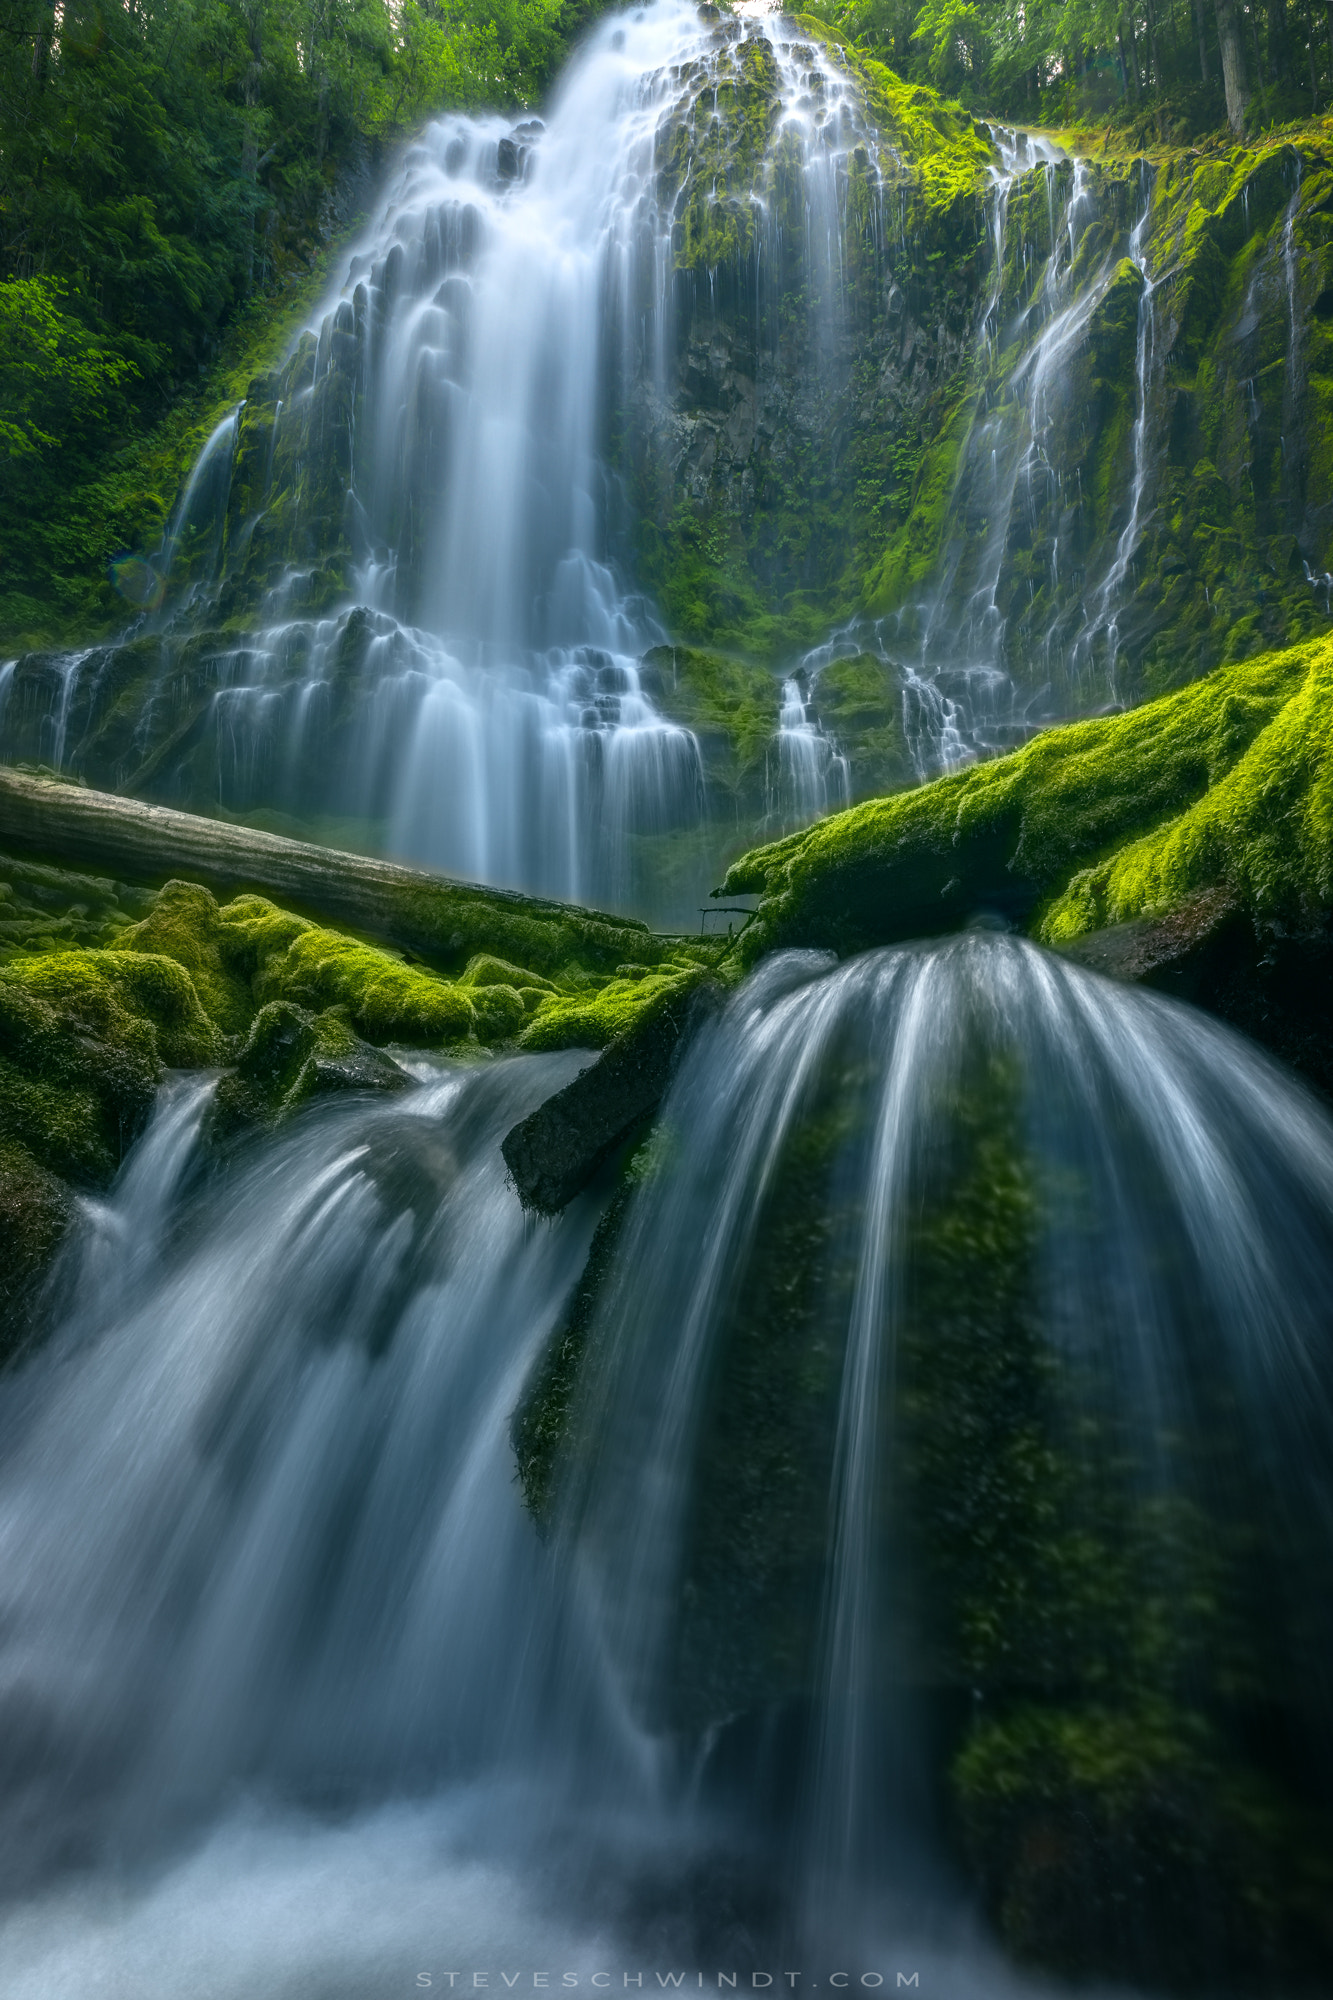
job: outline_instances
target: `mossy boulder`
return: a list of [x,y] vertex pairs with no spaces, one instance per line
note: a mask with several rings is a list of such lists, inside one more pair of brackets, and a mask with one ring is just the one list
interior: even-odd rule
[[203,1012],[187,974],[173,961],[162,956],[104,951],[73,951],[30,956],[0,967],[0,1137],[22,1143],[39,1163],[77,1188],[105,1188],[149,1113],[164,1066],[195,1067],[219,1061],[225,1045],[219,1031]]
[[1040,920],[1039,935],[1050,944],[1066,943],[1104,926],[1172,910],[1202,890],[1223,885],[1257,922],[1291,931],[1323,930],[1333,903],[1333,646],[1325,642],[1300,652],[1306,669],[1287,699],[1272,713],[1254,662],[1250,670],[1227,670],[1202,686],[1215,692],[1215,727],[1229,754],[1214,759],[1203,795],[1143,835],[1075,876]]
[[654,1019],[674,1011],[680,1002],[711,977],[707,967],[679,963],[651,972],[624,966],[620,974],[594,990],[544,998],[517,1042],[527,1051],[549,1051],[574,1047],[602,1049],[629,1032],[646,1029]]
[[1317,640],[1238,665],[1129,712],[1048,730],[1023,749],[893,797],[868,803],[745,857],[730,869],[718,894],[760,893],[759,913],[741,943],[747,963],[778,945],[817,945],[844,952],[953,929],[976,913],[996,912],[1057,942],[1224,879],[1256,910],[1314,919],[1326,894],[1320,857],[1323,799],[1318,746],[1333,648]]
[[9,1139],[0,1139],[0,1367],[20,1349],[34,1329],[33,1311],[44,1277],[75,1218],[75,1203],[67,1183],[38,1163],[29,1149]]
[[595,1177],[601,1167],[638,1135],[656,1112],[684,1046],[703,1017],[721,997],[719,983],[693,971],[671,980],[638,981],[633,1009],[623,1007],[619,995],[609,1001],[601,1015],[591,1015],[583,1008],[563,1014],[556,1002],[547,1017],[548,1047],[567,1046],[563,1034],[603,1033],[613,1024],[619,1024],[602,1046],[600,1058],[508,1133],[502,1146],[505,1160],[524,1205],[542,1214],[556,1214]]
[[412,1077],[382,1051],[364,1042],[352,1029],[346,1010],[334,1006],[316,1017],[284,1000],[269,1002],[257,1012],[234,1066],[218,1085],[211,1114],[211,1128],[217,1138],[250,1127],[276,1125],[318,1096],[349,1091],[396,1091],[411,1087]]
[[848,760],[853,800],[857,801],[901,790],[917,781],[903,722],[903,699],[900,674],[875,653],[864,652],[836,659],[819,670],[808,700],[818,724]]
[[1333,1950],[1333,1895],[1327,1836],[1253,1772],[1238,1771],[1201,1718],[1166,1704],[1127,1709],[1025,1705],[977,1723],[955,1761],[952,1778],[965,1839],[994,1919],[1007,1944],[1020,1956],[1076,1978],[1094,1964],[1102,1975],[1174,1990],[1320,1990]]
[[0,853],[0,963],[19,953],[76,946],[95,947],[119,941],[121,933],[145,913],[153,894],[107,878]]

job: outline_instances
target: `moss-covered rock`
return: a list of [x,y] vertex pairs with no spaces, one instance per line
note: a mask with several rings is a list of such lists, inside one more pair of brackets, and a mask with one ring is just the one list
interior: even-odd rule
[[1074,877],[1043,918],[1038,933],[1047,943],[1062,944],[1108,924],[1170,911],[1201,890],[1224,886],[1258,923],[1305,931],[1323,929],[1333,902],[1333,646],[1324,643],[1305,651],[1306,672],[1291,694],[1254,733],[1256,682],[1217,689],[1216,727],[1245,748],[1239,758],[1214,761],[1207,790],[1183,811]]
[[519,1038],[520,1048],[535,1051],[580,1047],[600,1050],[620,1036],[649,1022],[708,977],[704,967],[676,966],[638,976],[613,978],[594,991],[544,998]]
[[[639,1003],[632,1011],[622,1006],[618,995],[589,1028],[585,1011],[545,1030],[554,1038],[546,1046],[568,1046],[562,1035],[601,1032],[618,1022],[596,1062],[506,1134],[502,1152],[524,1206],[545,1214],[555,1214],[640,1132],[657,1110],[685,1044],[700,1021],[721,996],[720,985],[692,971],[670,981],[643,980],[637,987]],[[559,1003],[548,1018],[554,1023]]]
[[1328,1834],[1255,1773],[1238,1769],[1202,1719],[1166,1704],[1115,1709],[1027,1705],[976,1726],[956,1760],[953,1775],[965,1838],[1001,1934],[1019,1955],[1075,1977],[1094,1964],[1103,1975],[1182,1990],[1319,1989],[1333,1949]]
[[0,1366],[4,1365],[32,1334],[34,1307],[44,1278],[73,1221],[76,1207],[67,1184],[39,1163],[27,1148],[9,1139],[0,1139]]
[[105,1188],[150,1110],[164,1063],[156,1024],[146,1009],[163,1000],[167,1016],[163,1037],[174,1058],[198,1053],[209,1059],[217,1049],[216,1032],[203,1017],[187,977],[171,961],[100,952],[69,952],[18,961],[0,969],[0,1137],[22,1144],[42,1166],[79,1188]]
[[[1256,910],[1313,911],[1323,891],[1318,854],[1322,809],[1312,753],[1331,655],[1328,642],[1316,641],[1217,672],[1201,682],[1126,713],[1049,730],[1020,751],[841,815],[745,857],[730,870],[718,894],[759,893],[763,899],[741,947],[749,963],[766,949],[788,944],[820,945],[844,952],[953,928],[977,912],[998,911],[1056,941],[1187,892],[1226,879]],[[1114,860],[1087,874],[1088,864],[1143,834],[1116,877]],[[1224,842],[1221,823],[1249,827],[1252,844]],[[1294,790],[1304,804],[1293,814],[1278,810]]]
[[152,892],[135,888],[102,875],[91,875],[0,852],[0,963],[20,952],[112,944],[138,918],[142,917],[152,900]]
[[215,1094],[210,1119],[213,1136],[222,1137],[246,1128],[277,1125],[315,1097],[349,1090],[384,1092],[409,1088],[413,1080],[395,1061],[354,1034],[345,1008],[335,1007],[315,1016],[282,999],[266,1003],[255,1016],[232,1069],[222,1079]]

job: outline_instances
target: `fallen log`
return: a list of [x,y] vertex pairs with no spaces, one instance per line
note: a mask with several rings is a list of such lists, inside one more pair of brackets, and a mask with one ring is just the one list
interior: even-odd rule
[[444,971],[459,971],[473,954],[484,951],[545,974],[575,962],[588,971],[611,972],[620,963],[657,965],[672,947],[641,922],[550,900],[459,881],[395,862],[320,846],[0,766],[0,848],[153,887],[175,877],[201,883],[221,896],[256,890],[303,915],[339,925],[417,956]]

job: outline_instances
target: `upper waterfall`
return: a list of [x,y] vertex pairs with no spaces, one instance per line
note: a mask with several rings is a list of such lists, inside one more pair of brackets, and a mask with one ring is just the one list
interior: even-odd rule
[[153,556],[112,566],[141,615],[120,641],[0,665],[0,752],[175,803],[278,820],[334,844],[382,850],[483,881],[610,904],[685,926],[729,859],[762,834],[1016,745],[1050,721],[1134,702],[1241,649],[1320,626],[1329,559],[1320,460],[1300,442],[1323,349],[1308,247],[1318,229],[1316,183],[1285,142],[1234,164],[1075,155],[1049,137],[979,120],[778,12],[655,3],[596,25],[540,118],[448,114],[402,154],[315,322],[212,430]]

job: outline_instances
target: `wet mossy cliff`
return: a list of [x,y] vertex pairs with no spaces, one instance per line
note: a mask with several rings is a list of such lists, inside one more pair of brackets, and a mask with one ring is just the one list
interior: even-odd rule
[[783,944],[818,945],[841,953],[949,931],[973,920],[999,919],[1102,970],[1144,980],[1210,1007],[1296,1065],[1324,1092],[1333,1094],[1333,1063],[1328,1055],[1333,893],[1333,642],[1322,639],[1254,657],[1129,711],[1047,730],[1022,750],[891,798],[874,801],[751,854],[730,869],[719,895],[758,894],[758,909],[737,950],[746,963]]
[[[646,664],[660,706],[702,734],[713,816],[781,826],[777,669],[803,668],[812,716],[846,760],[853,801],[940,769],[953,723],[975,747],[1005,749],[1054,716],[1099,712],[1327,626],[1333,551],[1333,170],[1321,124],[1245,144],[1049,160],[877,65],[821,43],[818,23],[748,24],[722,12],[710,54],[676,80],[657,137],[652,201],[671,242],[661,294],[621,303],[639,334],[608,353],[601,386],[607,545],[624,579],[654,604],[669,641]],[[167,605],[133,637],[75,657],[30,652],[2,671],[0,738],[6,757],[56,763],[101,786],[197,807],[280,805],[307,818],[355,807],[373,825],[388,812],[387,771],[364,783],[365,703],[385,677],[414,671],[411,623],[425,613],[445,433],[424,403],[388,485],[376,460],[372,356],[404,270],[401,247],[353,268],[345,296],[279,368],[258,376],[201,467],[171,543]],[[442,218],[432,250],[451,312],[479,250],[477,218],[463,206]],[[355,604],[356,567],[393,554],[392,615]],[[296,705],[310,752],[293,774],[265,717]],[[522,183],[525,136],[495,151],[497,186]]]

